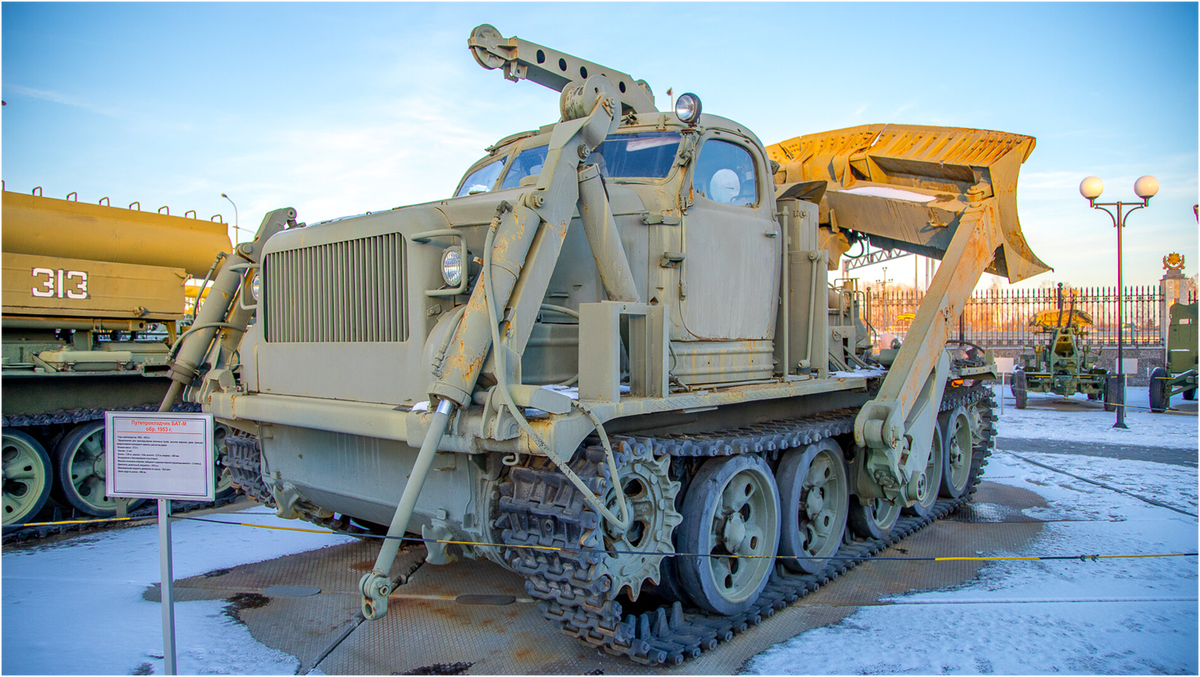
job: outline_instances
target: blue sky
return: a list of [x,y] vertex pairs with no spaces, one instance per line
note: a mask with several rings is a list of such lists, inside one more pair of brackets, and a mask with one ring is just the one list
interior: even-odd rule
[[[1038,146],[1022,169],[1019,198],[1022,225],[1033,250],[1057,270],[1021,285],[1034,286],[1053,280],[1080,285],[1115,284],[1115,234],[1107,215],[1088,209],[1078,182],[1092,173],[1106,181],[1102,200],[1134,200],[1133,181],[1153,173],[1163,186],[1148,208],[1134,213],[1125,232],[1126,281],[1146,285],[1161,277],[1161,257],[1174,250],[1187,256],[1189,276],[1200,267],[1197,245],[1197,10],[1197,3],[781,3],[451,4],[333,3],[4,3],[2,9],[2,170],[7,189],[25,193],[37,185],[54,198],[77,190],[81,200],[130,204],[235,217],[222,192],[235,199],[243,228],[253,229],[267,210],[292,205],[307,222],[446,197],[483,148],[508,134],[557,120],[557,94],[529,82],[511,83],[475,64],[465,45],[472,28],[482,23],[648,80],[665,110],[667,88],[698,93],[707,111],[747,124],[766,143],[839,127],[885,122],[988,128],[1036,136]],[[876,267],[862,271],[867,279],[882,275]]]

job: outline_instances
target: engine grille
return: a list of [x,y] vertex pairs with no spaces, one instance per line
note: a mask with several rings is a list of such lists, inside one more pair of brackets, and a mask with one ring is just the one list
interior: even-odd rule
[[263,267],[264,317],[267,342],[399,342],[407,340],[406,267],[406,248],[404,238],[397,233],[377,236],[267,254]]

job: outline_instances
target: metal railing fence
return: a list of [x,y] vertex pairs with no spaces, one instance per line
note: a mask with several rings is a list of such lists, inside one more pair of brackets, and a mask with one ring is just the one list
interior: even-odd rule
[[[963,314],[962,329],[965,340],[990,348],[1028,346],[1042,338],[1040,328],[1029,324],[1036,312],[1058,308],[1058,288],[1037,289],[993,289],[979,290],[969,298]],[[1064,286],[1062,291],[1064,323],[1074,297],[1075,308],[1086,312],[1095,323],[1087,331],[1088,344],[1115,347],[1118,341],[1118,296],[1116,287],[1068,288]],[[1157,285],[1126,287],[1122,296],[1125,346],[1160,345],[1162,341],[1161,319],[1162,293]],[[924,291],[868,289],[869,321],[880,334],[891,334],[903,339],[924,296]]]

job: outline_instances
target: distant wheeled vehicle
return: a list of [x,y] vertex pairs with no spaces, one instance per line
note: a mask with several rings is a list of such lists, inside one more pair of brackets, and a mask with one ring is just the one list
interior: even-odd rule
[[1030,321],[1030,325],[1041,329],[1045,342],[1034,345],[1033,352],[1021,355],[1021,368],[1014,372],[1011,390],[1019,410],[1027,407],[1027,392],[1052,393],[1068,397],[1083,392],[1091,400],[1105,399],[1105,410],[1112,410],[1107,397],[1108,372],[1095,366],[1100,353],[1084,343],[1087,328],[1092,326],[1093,320],[1087,312],[1074,309],[1074,297],[1068,310],[1062,309],[1061,294],[1058,308],[1037,312]]
[[1197,346],[1197,317],[1198,303],[1187,304],[1174,303],[1170,309],[1170,321],[1166,341],[1166,367],[1159,367],[1152,372],[1149,388],[1149,401],[1152,412],[1162,412],[1169,408],[1172,396],[1182,393],[1185,400],[1194,400],[1196,396],[1198,355]]

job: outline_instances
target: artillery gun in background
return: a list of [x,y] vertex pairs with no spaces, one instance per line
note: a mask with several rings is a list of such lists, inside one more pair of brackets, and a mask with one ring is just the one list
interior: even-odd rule
[[1106,411],[1114,411],[1114,405],[1110,404],[1110,380],[1107,370],[1095,366],[1100,353],[1091,351],[1091,347],[1085,343],[1087,329],[1093,325],[1092,317],[1084,311],[1075,309],[1075,297],[1072,291],[1069,308],[1064,311],[1061,282],[1058,288],[1058,308],[1038,312],[1030,319],[1029,326],[1039,328],[1045,342],[1033,345],[1033,352],[1021,354],[1021,368],[1014,371],[1011,389],[1018,409],[1026,409],[1028,392],[1051,393],[1066,397],[1079,393],[1086,394],[1089,400],[1104,399]]
[[[766,147],[742,124],[701,112],[700,98],[685,93],[670,112],[658,111],[649,85],[622,73],[481,26],[467,42],[480,65],[561,91],[561,121],[499,140],[467,171],[453,198],[305,226],[290,207],[271,212],[224,266],[174,363],[165,409],[180,395],[244,434],[227,441],[235,482],[280,515],[343,529],[353,522],[390,526],[373,571],[360,580],[365,618],[383,617],[395,582],[388,577],[402,535],[420,531],[432,566],[463,557],[486,559],[519,572],[546,617],[589,644],[648,664],[676,663],[708,649],[849,567],[834,553],[861,558],[969,499],[993,442],[989,380],[997,370],[978,354],[952,355],[945,341],[984,270],[1018,281],[1047,270],[1021,237],[1015,202],[1017,173],[1036,142],[1028,136],[956,128],[874,125],[804,136]],[[875,361],[854,284],[827,285],[828,272],[859,238],[943,259],[908,337],[885,369]]]
[[[185,284],[190,276],[204,278],[220,252],[230,250],[225,224],[159,213],[43,197],[37,188],[32,195],[3,191],[3,524],[8,527],[32,520],[52,496],[57,504],[78,515],[106,517],[117,513],[117,504],[104,491],[103,411],[157,408],[168,388],[168,346],[175,341],[185,319]],[[229,491],[230,479],[226,471],[218,491]],[[226,431],[221,426],[216,432],[219,440]]]
[[1197,312],[1199,303],[1188,304],[1175,303],[1170,306],[1170,322],[1166,338],[1166,366],[1155,368],[1151,374],[1149,389],[1150,411],[1160,413],[1169,409],[1171,397],[1181,393],[1185,400],[1194,400],[1196,395],[1198,359],[1197,350]]

